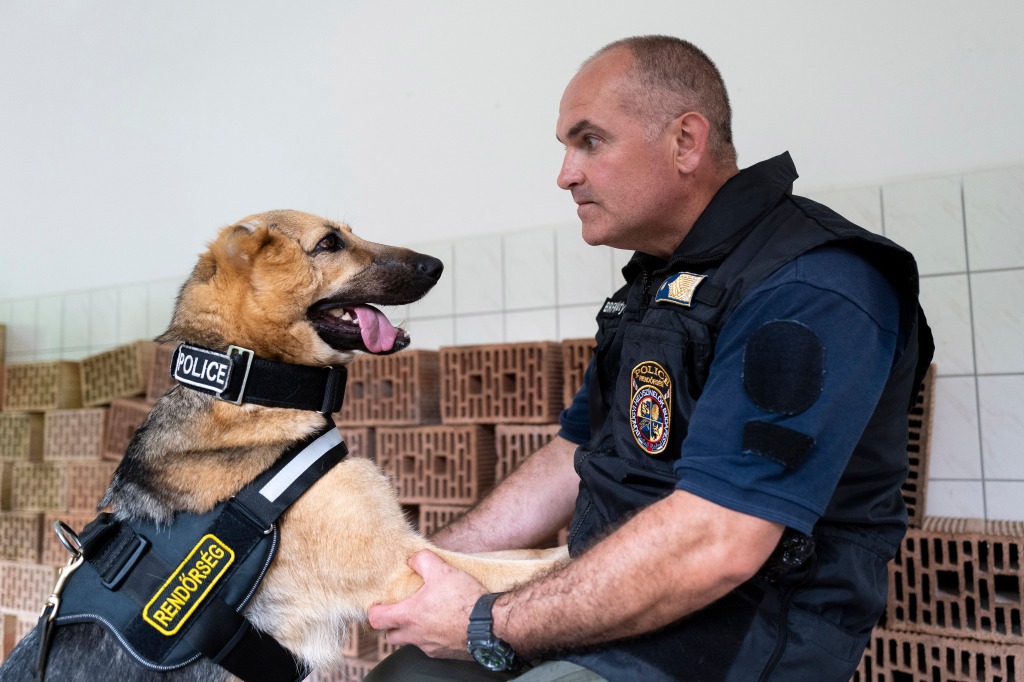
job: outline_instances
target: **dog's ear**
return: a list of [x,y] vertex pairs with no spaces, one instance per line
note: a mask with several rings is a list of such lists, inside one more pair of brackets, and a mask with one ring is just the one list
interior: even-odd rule
[[273,237],[268,227],[248,222],[236,224],[223,229],[221,233],[211,246],[210,251],[214,261],[214,268],[224,268],[239,272],[243,272],[249,269],[257,253],[272,241]]

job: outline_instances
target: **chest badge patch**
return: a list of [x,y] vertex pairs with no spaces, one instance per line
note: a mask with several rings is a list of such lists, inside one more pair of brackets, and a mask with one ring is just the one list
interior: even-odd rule
[[694,293],[706,276],[683,272],[679,272],[668,277],[658,290],[654,299],[658,302],[668,302],[687,307],[692,307]]
[[630,380],[630,425],[634,438],[639,446],[650,455],[657,455],[664,451],[668,443],[670,426],[672,382],[668,373],[659,363],[652,361],[644,361],[633,368]]

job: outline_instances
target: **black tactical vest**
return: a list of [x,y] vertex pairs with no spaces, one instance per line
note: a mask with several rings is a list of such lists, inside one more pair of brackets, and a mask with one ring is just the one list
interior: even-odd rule
[[[576,556],[634,512],[672,493],[677,479],[674,469],[692,413],[706,383],[719,332],[736,306],[767,277],[802,254],[829,243],[860,253],[887,275],[902,298],[898,357],[877,407],[814,534],[817,545],[816,555],[789,576],[759,577],[694,616],[648,636],[569,658],[614,680],[803,680],[831,679],[819,669],[800,670],[804,636],[834,650],[852,672],[885,599],[885,565],[905,531],[906,514],[900,488],[906,477],[907,412],[933,353],[931,335],[918,302],[917,266],[909,253],[888,240],[853,225],[822,205],[790,194],[796,172],[787,153],[744,170],[722,187],[668,263],[637,253],[623,271],[629,283],[606,302],[598,316],[597,348],[589,394],[591,440],[576,451],[575,464],[581,482],[569,538],[570,550]],[[667,371],[672,388],[669,405],[657,404],[671,421],[666,444],[652,438],[649,446],[663,449],[656,457],[638,448],[629,398],[633,371]],[[819,595],[813,585],[837,580],[845,591],[857,598],[865,595],[862,613],[847,613],[843,623],[856,634],[841,632],[833,636],[812,619],[800,626],[803,611],[824,608],[827,597]],[[695,289],[693,307],[654,304],[655,294],[669,276],[681,272],[706,276]],[[850,561],[866,567],[864,573],[849,566]],[[853,485],[868,478],[872,486]]]

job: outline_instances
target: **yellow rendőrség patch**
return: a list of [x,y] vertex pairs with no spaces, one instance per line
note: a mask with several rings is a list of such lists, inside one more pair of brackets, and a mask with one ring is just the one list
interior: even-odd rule
[[143,609],[143,619],[163,635],[172,636],[176,634],[231,565],[235,557],[233,550],[212,534],[207,534],[197,544]]

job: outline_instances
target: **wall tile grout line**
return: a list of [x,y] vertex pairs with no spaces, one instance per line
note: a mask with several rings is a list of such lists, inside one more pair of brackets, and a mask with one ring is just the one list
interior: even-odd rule
[[978,375],[977,350],[977,337],[974,312],[974,303],[972,285],[972,275],[970,263],[969,240],[967,234],[966,204],[963,179],[960,177],[960,198],[961,220],[963,235],[967,285],[968,305],[972,345],[972,366],[974,378],[975,398],[975,407],[978,417],[977,432],[979,452],[979,463],[981,479],[981,499],[984,518],[989,519],[988,509],[987,490],[985,474],[985,457],[980,390],[980,383]]

